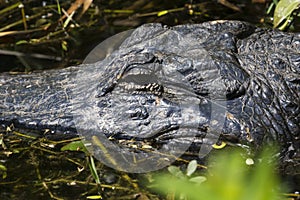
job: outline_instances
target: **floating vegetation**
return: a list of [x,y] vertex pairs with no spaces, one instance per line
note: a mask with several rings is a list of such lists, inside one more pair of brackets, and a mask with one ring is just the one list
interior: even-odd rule
[[[178,195],[183,199],[196,199],[200,196],[207,200],[212,199],[233,199],[252,198],[255,194],[258,200],[295,198],[299,198],[298,194],[286,194],[284,186],[275,172],[276,166],[272,158],[273,152],[266,151],[260,156],[252,156],[245,150],[232,152],[233,148],[216,149],[212,155],[210,161],[207,166],[200,165],[197,160],[186,160],[182,158],[172,165],[159,171],[145,174],[129,174],[111,169],[94,159],[85,148],[80,138],[73,138],[68,140],[54,141],[43,138],[37,137],[35,133],[26,134],[13,130],[0,133],[0,195],[1,199],[35,199],[39,198],[64,199],[132,199],[140,197],[144,199],[177,199]],[[158,195],[156,191],[161,192],[167,196]]]
[[111,198],[143,193],[150,196],[156,196],[149,192],[145,191],[140,184],[136,184],[137,180],[135,176],[131,176],[122,172],[115,171],[106,167],[98,161],[94,160],[92,156],[90,156],[79,149],[75,150],[81,142],[81,138],[74,138],[69,140],[53,141],[25,134],[15,131],[11,131],[4,134],[0,134],[2,138],[2,146],[0,150],[0,195],[1,199],[35,199],[39,198],[66,199],[100,199],[100,197],[107,199]]
[[81,63],[90,50],[106,38],[119,32],[133,28],[142,24],[156,22],[171,25],[190,23],[199,23],[205,21],[223,19],[240,19],[245,20],[244,17],[247,17],[249,21],[256,24],[260,23],[265,16],[265,8],[268,3],[261,3],[256,7],[260,9],[254,12],[248,12],[248,5],[250,9],[252,4],[224,0],[220,1],[194,1],[170,0],[162,2],[157,0],[149,1],[139,0],[134,2],[117,0],[109,1],[90,0],[54,1],[37,1],[37,0],[21,2],[17,0],[0,2],[0,55],[4,55],[12,58],[9,64],[3,60],[0,64],[0,70],[11,71],[23,71],[27,72],[38,69],[43,69],[68,66]]

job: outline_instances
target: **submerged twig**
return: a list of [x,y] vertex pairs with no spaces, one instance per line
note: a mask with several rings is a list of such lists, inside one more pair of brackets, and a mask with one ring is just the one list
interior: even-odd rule
[[45,54],[33,53],[29,54],[21,52],[6,50],[0,50],[0,54],[5,55],[10,55],[20,57],[28,57],[28,56],[33,58],[44,59],[50,60],[61,61],[62,59],[61,57],[46,55]]

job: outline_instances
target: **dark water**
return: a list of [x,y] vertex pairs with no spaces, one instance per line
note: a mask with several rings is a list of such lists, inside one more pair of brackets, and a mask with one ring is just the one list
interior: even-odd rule
[[[152,1],[140,0],[134,2],[117,0],[107,2],[105,1],[94,1],[89,11],[84,14],[80,19],[74,15],[75,22],[81,27],[73,28],[67,27],[63,29],[61,24],[57,23],[60,16],[57,12],[56,1],[46,1],[46,7],[42,8],[42,1],[33,1],[24,2],[25,14],[29,16],[40,14],[42,15],[27,22],[28,29],[42,28],[38,24],[43,22],[51,24],[46,31],[38,31],[21,34],[12,34],[0,37],[0,49],[23,53],[25,55],[20,56],[0,54],[0,71],[30,71],[40,69],[63,67],[81,63],[90,50],[106,38],[122,31],[134,28],[145,23],[162,23],[170,26],[189,23],[200,23],[205,21],[227,19],[244,20],[260,26],[271,26],[270,17],[265,15],[268,4],[251,3],[251,1],[230,1],[240,10],[236,12],[235,7],[229,7],[212,0],[202,1],[167,0],[168,1],[156,0]],[[13,10],[0,18],[0,24],[5,25],[9,25],[17,20],[23,20],[19,10]],[[23,31],[24,27],[22,23],[4,31]],[[61,59],[58,61],[52,58],[46,59],[37,59],[34,54],[41,54]],[[70,2],[64,0],[60,5],[66,10],[70,7]],[[18,1],[13,1],[9,4],[5,3],[0,3],[1,10]],[[169,13],[158,17],[157,12],[171,9]],[[130,13],[111,13],[115,10],[122,10]],[[66,52],[62,48],[62,43],[66,43],[68,48]],[[76,13],[80,13],[80,8]],[[50,36],[55,33],[55,37]],[[58,30],[62,32],[57,34]]]
[[[12,54],[8,55],[0,54],[0,72],[7,71],[27,71],[66,67],[72,65],[80,64],[88,53],[103,40],[119,32],[137,27],[142,24],[155,22],[165,24],[170,26],[189,23],[200,23],[205,21],[227,19],[244,20],[263,27],[271,27],[270,16],[266,16],[267,3],[253,3],[249,1],[230,1],[241,10],[237,11],[212,0],[205,1],[161,0],[148,1],[144,0],[132,1],[115,0],[111,1],[94,0],[91,9],[80,18],[74,21],[81,26],[77,28],[68,27],[63,30],[57,22],[60,16],[57,14],[56,1],[45,1],[50,8],[41,8],[42,1],[31,0],[24,3],[26,14],[31,15],[46,11],[43,15],[33,20],[28,21],[28,27],[33,29],[38,27],[39,20],[45,17],[46,21],[51,24],[47,30],[30,33],[8,35],[0,37],[0,49],[8,50]],[[55,145],[51,142],[36,138],[36,139],[29,138],[25,135],[5,131],[3,128],[0,137],[1,144],[0,149],[0,165],[5,165],[8,171],[0,170],[0,200],[18,199],[85,199],[89,195],[101,194],[106,199],[137,199],[142,194],[152,199],[159,199],[159,196],[153,195],[141,184],[147,181],[147,175],[137,176],[133,174],[128,175],[108,169],[100,163],[96,163],[100,178],[102,187],[97,186],[89,170],[87,159],[83,153],[73,152],[61,152],[60,148],[64,143]],[[14,10],[0,17],[1,28],[23,18],[18,10]],[[35,43],[33,39],[40,39],[46,36],[51,32],[55,33],[60,30],[62,31],[57,36]],[[155,14],[150,13],[167,9],[179,9],[159,17]],[[8,4],[0,0],[0,10],[19,1],[12,1]],[[21,24],[4,31],[25,30]],[[112,13],[108,10],[126,10],[133,13]],[[66,11],[70,5],[70,1],[64,1],[62,6]],[[50,56],[46,59],[39,59],[34,54],[40,54]],[[67,43],[67,51],[62,49],[62,43]],[[16,56],[11,52],[18,52],[23,54]],[[19,44],[21,40],[28,43]],[[60,58],[59,62],[52,58]]]

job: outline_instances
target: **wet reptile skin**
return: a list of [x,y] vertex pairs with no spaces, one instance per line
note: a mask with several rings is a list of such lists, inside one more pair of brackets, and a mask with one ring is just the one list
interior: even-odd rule
[[[87,114],[93,110],[97,111],[102,132],[117,139],[145,137],[158,143],[173,138],[184,136],[188,140],[190,130],[196,130],[196,135],[191,139],[198,145],[205,143],[212,143],[206,133],[211,125],[210,119],[211,103],[217,101],[225,103],[226,111],[222,116],[224,122],[216,125],[221,127],[219,135],[221,139],[257,147],[274,140],[281,144],[284,158],[299,161],[300,103],[300,33],[286,33],[258,28],[247,23],[235,21],[219,21],[200,24],[166,27],[159,24],[147,24],[138,28],[123,43],[118,50],[101,62],[55,70],[19,75],[0,74],[0,123],[3,128],[13,123],[15,127],[43,131],[49,129],[48,135],[71,135],[76,134],[73,118],[74,110],[81,110]],[[197,100],[199,116],[195,116],[188,122],[180,120],[183,108],[180,101],[190,96]],[[77,79],[83,78],[79,82],[91,81],[89,89],[80,90]],[[95,108],[85,109],[81,99],[95,102]],[[179,74],[182,80],[171,80],[174,73]],[[72,92],[81,97],[71,103]],[[168,77],[165,82],[160,79],[161,71]],[[93,75],[84,75],[87,68],[91,71]],[[84,129],[91,126],[87,123],[80,128]],[[115,98],[121,93],[122,99]],[[222,83],[222,90],[219,83]],[[181,84],[186,84],[183,88]]]

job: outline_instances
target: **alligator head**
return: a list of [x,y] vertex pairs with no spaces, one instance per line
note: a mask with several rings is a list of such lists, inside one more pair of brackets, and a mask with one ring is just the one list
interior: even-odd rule
[[192,144],[200,149],[200,154],[207,154],[211,145],[222,140],[241,145],[250,145],[258,148],[264,143],[274,141],[282,143],[288,154],[295,156],[299,148],[299,58],[300,36],[255,28],[246,22],[218,22],[206,23],[199,25],[186,25],[170,28],[155,24],[145,25],[135,30],[121,45],[118,50],[102,61],[82,68],[75,78],[77,86],[73,94],[76,123],[79,130],[87,126],[94,130],[92,136],[102,132],[109,137],[130,140],[135,144],[139,141],[145,141],[153,147],[170,151],[183,144],[182,151]]
[[[90,135],[92,140],[99,135],[104,135],[120,143],[126,140],[125,145],[147,145],[154,149],[162,149],[166,152],[178,151],[182,153],[191,145],[200,149],[200,154],[207,154],[211,145],[221,140],[236,144],[258,147],[270,141],[276,141],[283,146],[283,155],[287,159],[299,157],[300,108],[299,63],[300,35],[260,29],[246,23],[234,21],[220,21],[193,25],[183,25],[170,28],[157,24],[148,24],[135,29],[120,45],[118,49],[99,62],[69,68],[56,72],[46,72],[6,79],[1,77],[1,94],[9,93],[13,94],[11,99],[4,95],[0,96],[3,101],[0,121],[16,121],[27,126],[43,128],[52,128],[69,131],[74,129],[84,136]],[[24,87],[16,87],[21,80],[27,89],[24,93]]]

